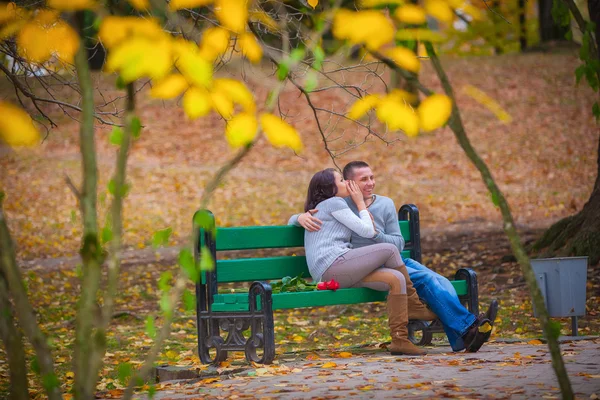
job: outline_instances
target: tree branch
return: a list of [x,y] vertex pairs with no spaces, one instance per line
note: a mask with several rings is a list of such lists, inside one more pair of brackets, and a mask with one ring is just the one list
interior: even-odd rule
[[508,203],[495,181],[485,162],[481,159],[467,137],[461,118],[451,84],[431,43],[425,41],[425,46],[430,56],[435,70],[447,95],[452,99],[452,113],[450,118],[449,125],[461,147],[465,152],[467,156],[479,171],[485,184],[500,210],[504,222],[503,227],[509,239],[513,253],[518,261],[533,298],[534,305],[540,314],[539,318],[546,337],[552,358],[552,363],[561,388],[563,399],[574,399],[573,392],[562,358],[557,338],[553,332],[546,307],[529,259],[518,235]]

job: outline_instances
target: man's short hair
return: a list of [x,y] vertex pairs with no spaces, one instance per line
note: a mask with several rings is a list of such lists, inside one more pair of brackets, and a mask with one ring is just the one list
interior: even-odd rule
[[343,169],[343,175],[344,179],[352,179],[352,178],[354,174],[354,169],[358,168],[362,168],[369,167],[369,166],[366,162],[362,161],[350,161]]

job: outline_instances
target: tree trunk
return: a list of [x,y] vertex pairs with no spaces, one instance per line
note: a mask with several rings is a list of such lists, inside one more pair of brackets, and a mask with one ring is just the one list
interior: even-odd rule
[[518,0],[519,26],[519,35],[520,51],[524,51],[527,47],[527,33],[526,20],[527,8],[525,0]]
[[9,300],[8,293],[8,284],[1,269],[0,270],[0,338],[4,344],[7,357],[10,376],[10,400],[25,400],[29,398],[28,390],[27,369],[25,359],[25,352],[23,347],[22,336],[14,320],[12,307]]
[[565,26],[561,26],[555,22],[552,13],[552,8],[553,0],[538,0],[539,20],[540,41],[542,42],[558,40],[556,41],[562,41],[566,40],[565,36],[568,32],[570,28]]
[[503,52],[502,44],[503,40],[502,28],[501,28],[500,24],[507,22],[500,17],[501,13],[500,4],[498,0],[493,0],[490,7],[493,12],[492,17],[494,33],[493,41],[494,55],[501,55]]

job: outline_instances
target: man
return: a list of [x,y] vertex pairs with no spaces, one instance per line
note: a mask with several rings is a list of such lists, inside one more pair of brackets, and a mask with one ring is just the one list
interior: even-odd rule
[[[453,351],[467,350],[475,353],[489,338],[499,305],[496,300],[492,301],[486,313],[476,316],[468,311],[460,302],[455,290],[449,280],[410,258],[402,258],[407,267],[398,270],[405,275],[407,283],[407,293],[409,300],[409,319],[433,320],[437,316],[441,321]],[[344,179],[355,181],[363,194],[367,208],[371,214],[375,224],[377,233],[373,238],[368,239],[352,234],[351,242],[355,248],[377,243],[393,243],[401,252],[405,244],[399,229],[395,205],[392,200],[384,196],[374,194],[375,182],[373,173],[368,164],[362,161],[352,161],[345,166],[343,172]],[[322,223],[315,214],[316,210],[310,210],[305,213],[292,216],[288,223],[303,227],[310,231],[319,230]],[[419,297],[427,303],[435,315],[431,315],[419,300]],[[346,199],[350,208],[358,215],[358,210],[351,200]]]

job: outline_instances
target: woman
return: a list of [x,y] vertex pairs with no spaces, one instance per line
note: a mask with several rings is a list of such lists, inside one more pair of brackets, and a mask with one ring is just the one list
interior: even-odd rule
[[[314,281],[334,279],[340,283],[341,288],[358,287],[367,287],[381,291],[388,291],[387,309],[392,341],[389,349],[392,354],[422,355],[427,353],[412,344],[408,338],[408,317],[406,287],[406,282],[403,274],[392,268],[401,267],[403,263],[397,248],[392,244],[384,243],[367,246],[356,249],[351,249],[350,240],[352,232],[369,239],[377,234],[373,221],[365,205],[363,196],[355,181],[344,181],[340,173],[332,169],[326,169],[315,174],[309,184],[305,206],[305,210],[318,209],[317,215],[323,223],[320,230],[313,232],[305,231],[305,245],[308,267]],[[343,198],[350,196],[359,210],[359,218],[354,214]]]

